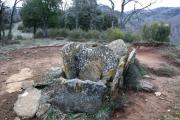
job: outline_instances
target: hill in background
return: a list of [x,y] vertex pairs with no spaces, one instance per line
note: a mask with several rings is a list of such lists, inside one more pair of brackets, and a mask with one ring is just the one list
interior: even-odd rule
[[[131,21],[128,22],[127,26],[126,26],[128,31],[138,32],[142,30],[142,28],[145,23],[149,24],[153,22],[164,22],[170,24],[171,28],[171,34],[170,39],[172,43],[176,44],[180,44],[180,7],[162,7],[158,8],[150,10],[143,10],[137,15],[132,18]],[[103,5],[100,5],[99,8],[101,11],[106,12],[110,12],[111,9],[107,6]],[[120,16],[120,12],[119,11],[115,11],[115,15],[118,17]],[[132,11],[129,11],[125,13],[127,14]]]

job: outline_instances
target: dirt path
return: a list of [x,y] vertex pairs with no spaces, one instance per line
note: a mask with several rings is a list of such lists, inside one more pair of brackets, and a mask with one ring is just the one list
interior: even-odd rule
[[[39,81],[37,80],[42,80],[48,69],[54,66],[61,65],[62,63],[60,53],[60,47],[45,47],[47,48],[27,49],[21,49],[8,53],[8,55],[11,59],[7,61],[0,61],[0,112],[1,120],[14,120],[15,116],[14,112],[13,111],[13,105],[16,99],[17,99],[17,95],[19,91],[15,92],[14,91],[18,90],[20,84],[17,83],[7,87],[8,84],[6,84],[7,81],[18,80],[24,80],[24,79],[28,81],[32,80]],[[10,87],[10,91],[6,89]],[[13,93],[9,93],[7,92],[12,92],[13,90]]]
[[[27,80],[36,80],[34,81],[42,80],[45,74],[50,67],[62,64],[60,53],[60,47],[42,47],[44,48],[25,49],[21,49],[8,53],[8,55],[11,59],[7,61],[0,61],[0,112],[1,120],[14,120],[15,116],[13,109],[13,105],[16,99],[17,99],[17,95],[19,91],[11,93],[11,94],[7,92],[6,81],[12,81],[17,80],[16,77],[19,80],[25,79]],[[168,111],[170,111],[176,102],[180,99],[180,95],[175,92],[176,87],[174,86],[180,85],[180,75],[172,78],[158,77],[151,74],[152,79],[151,82],[158,86],[158,91],[163,94],[160,98],[151,93],[133,92],[131,91],[127,93],[130,103],[125,110],[116,111],[114,115],[113,120],[161,120],[163,116],[168,114]],[[159,50],[153,49],[142,49],[137,53],[137,57],[141,63],[148,65],[149,67],[153,67],[158,68],[162,64],[166,64],[166,59],[165,61],[160,52],[156,52]],[[19,78],[18,76],[24,74],[23,78]]]
[[[158,87],[158,92],[160,92],[163,94],[159,97],[155,96],[156,95],[152,93],[148,93],[138,92],[136,93],[132,92],[128,93],[128,96],[130,104],[128,106],[125,110],[121,110],[116,112],[113,120],[164,120],[164,116],[168,115],[171,112],[175,105],[175,103],[180,102],[180,95],[176,90],[180,85],[180,76],[176,76],[172,78],[160,77],[159,77],[152,74],[150,76],[154,79],[150,80],[154,85]],[[151,68],[156,69],[160,67],[164,64],[168,64],[167,62],[162,55],[162,50],[155,48],[141,48],[143,49],[137,51],[137,57],[141,63],[145,64],[146,65]]]

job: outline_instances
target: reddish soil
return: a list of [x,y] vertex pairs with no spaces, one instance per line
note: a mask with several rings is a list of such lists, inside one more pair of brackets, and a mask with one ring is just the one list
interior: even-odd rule
[[0,61],[0,112],[1,120],[14,120],[15,116],[15,115],[13,112],[13,105],[17,98],[18,91],[12,94],[7,93],[6,90],[6,85],[5,83],[8,78],[9,77],[19,72],[21,69],[26,68],[30,68],[33,72],[33,77],[29,79],[32,80],[36,80],[34,81],[42,80],[48,69],[54,66],[62,64],[60,53],[60,48],[62,47],[45,47],[41,48],[25,49],[20,49],[6,54],[11,58],[11,59],[7,61]]
[[[150,93],[138,92],[137,93],[133,92],[127,93],[128,98],[130,103],[129,103],[128,107],[123,110],[117,111],[114,115],[113,120],[163,120],[163,117],[168,114],[169,111],[172,111],[174,104],[180,100],[180,94],[175,91],[176,87],[180,86],[180,76],[174,76],[173,78],[159,77],[152,74],[151,73],[151,78],[153,78],[149,81],[154,84],[154,85],[158,87],[157,91],[162,93],[163,94],[159,97],[155,96],[155,94],[154,93]],[[167,60],[163,58],[162,49],[166,50],[164,49],[166,48],[141,48],[141,49],[137,51],[137,57],[141,63],[146,65],[150,68],[156,69],[160,67],[164,64],[169,64]]]
[[[37,81],[42,80],[47,71],[50,67],[62,64],[62,60],[60,55],[60,51],[61,47],[42,47],[44,48],[22,49],[17,50],[11,52],[7,54],[11,59],[7,61],[0,61],[0,112],[1,120],[13,120],[16,116],[13,111],[13,105],[17,98],[17,95],[20,91],[10,94],[6,92],[5,83],[8,78],[9,77],[17,73],[24,68],[30,68],[33,72],[33,77],[28,79]],[[152,80],[150,81],[158,87],[158,91],[162,93],[162,97],[156,97],[153,93],[133,92],[132,91],[127,93],[129,99],[129,103],[127,107],[123,110],[116,111],[113,117],[113,120],[156,120],[161,119],[167,114],[169,109],[171,110],[175,103],[180,99],[180,95],[175,92],[175,87],[173,86],[180,85],[180,76],[176,76],[172,78],[158,77],[152,74],[151,73]],[[167,64],[167,61],[163,58],[161,53],[159,49],[152,48],[148,49],[142,48],[137,53],[137,57],[141,63],[148,65],[149,67],[153,67],[157,68],[163,64]]]

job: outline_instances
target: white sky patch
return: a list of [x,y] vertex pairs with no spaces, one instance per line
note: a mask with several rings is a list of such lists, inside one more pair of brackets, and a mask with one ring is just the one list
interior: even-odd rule
[[[180,0],[139,0],[140,3],[144,5],[146,5],[150,3],[151,2],[152,2],[156,1],[157,2],[150,7],[151,9],[159,7],[180,7]],[[115,4],[115,10],[119,10],[119,11],[121,10],[121,6],[120,4],[122,0],[113,0]],[[108,1],[110,0],[98,0],[96,1],[100,4],[102,4],[106,5],[111,6],[110,2]],[[129,4],[125,7],[125,11],[128,11],[134,9],[134,4]],[[4,0],[2,1],[7,1],[7,4],[10,6],[12,6],[14,2],[14,0]],[[72,2],[71,0],[62,0],[65,2],[65,1],[69,4],[67,5],[70,6]],[[141,6],[139,5],[137,6],[135,7],[137,8],[141,8]],[[20,6],[23,4],[21,3],[20,3],[16,6]]]

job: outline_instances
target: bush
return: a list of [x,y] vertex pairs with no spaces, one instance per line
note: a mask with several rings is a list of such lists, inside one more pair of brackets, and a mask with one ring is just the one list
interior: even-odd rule
[[67,29],[49,29],[48,32],[49,37],[67,37],[69,33],[69,30]]
[[172,77],[178,74],[176,70],[171,66],[169,65],[165,65],[164,67],[160,68],[157,70],[155,70],[155,74],[159,76]]
[[101,35],[100,31],[94,30],[89,30],[89,31],[85,33],[84,37],[88,39],[100,39],[100,33]]
[[134,33],[130,33],[129,32],[125,33],[123,40],[126,42],[132,43],[130,42],[140,41],[142,39],[140,35]]
[[38,29],[34,37],[37,38],[42,38],[43,36],[43,31],[40,29]]
[[109,28],[111,29],[107,29],[106,33],[107,35],[107,39],[111,41],[113,40],[122,39],[124,38],[124,34],[120,29],[116,28],[112,29],[114,28]]
[[24,40],[23,36],[21,35],[19,35],[15,37],[15,40]]
[[75,29],[69,32],[69,38],[74,41],[76,41],[81,39],[85,36],[82,36],[86,34],[85,33],[82,29]]
[[180,59],[177,58],[175,61],[175,64],[178,66],[180,66]]
[[24,26],[21,24],[20,24],[17,29],[21,31],[23,30]]
[[143,30],[143,39],[145,40],[152,41],[165,42],[169,42],[170,28],[171,27],[167,24],[163,23],[154,23],[150,25],[144,25]]
[[20,24],[17,29],[22,32],[25,33],[32,33],[33,32],[33,28],[29,28],[25,27],[21,24]]

